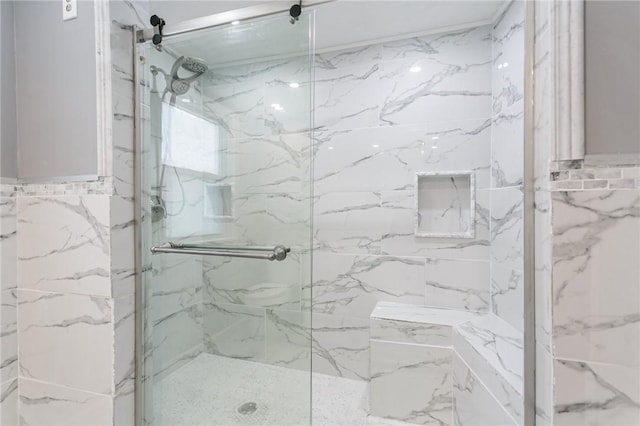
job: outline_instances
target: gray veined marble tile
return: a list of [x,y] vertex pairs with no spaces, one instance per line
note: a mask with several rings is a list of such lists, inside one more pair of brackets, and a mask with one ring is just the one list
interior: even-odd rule
[[391,302],[379,302],[370,317],[370,338],[376,340],[445,347],[453,347],[452,336],[454,327],[477,317],[476,313],[425,306],[415,306]]
[[18,351],[17,306],[17,289],[12,290],[3,290],[0,294],[0,320],[1,324],[0,331],[0,384],[15,379],[18,375]]
[[302,285],[300,271],[299,254],[292,254],[286,258],[286,262],[279,263],[263,262],[257,263],[251,259],[204,259],[204,268],[205,298],[207,302],[220,303],[226,303],[258,307],[265,307],[295,310],[299,311]]
[[323,70],[318,70],[315,76],[314,125],[317,130],[355,128],[376,126],[378,122],[379,100],[378,101],[380,66],[376,63],[365,63],[365,64],[342,68]]
[[556,359],[554,363],[555,389],[554,425],[565,426],[580,424],[587,424],[597,426],[613,425],[620,426],[631,426],[640,424],[640,372],[637,367],[631,368],[616,365],[592,363]]
[[18,290],[19,353],[20,373],[21,377],[58,384],[97,393],[110,394],[113,387],[113,308],[111,299],[101,297],[55,293],[26,290]]
[[402,39],[402,40],[387,42],[383,43],[383,61],[389,61],[428,57],[448,63],[463,60],[471,60],[479,62],[490,56],[492,30],[489,25],[472,28],[467,28],[455,31]]
[[513,187],[522,185],[524,164],[523,160],[524,140],[524,113],[521,111],[511,115],[501,114],[493,117],[492,130],[491,169],[492,180],[491,184],[493,188]]
[[217,124],[234,138],[260,137],[265,135],[265,91],[264,82],[255,81],[250,84],[239,84],[207,86],[204,90],[205,95],[203,108],[207,115]]
[[516,426],[518,423],[506,413],[502,406],[492,395],[478,378],[456,354],[453,358],[453,388],[454,424],[457,426]]
[[553,333],[556,357],[639,367],[640,363],[640,289],[637,284],[640,280],[640,268],[637,263],[640,256],[640,190],[600,191],[553,192]]
[[454,331],[454,348],[456,352],[488,389],[493,396],[508,413],[519,422],[523,423],[523,370],[524,366],[522,334],[493,314],[489,314],[463,324]]
[[313,313],[312,348],[312,364],[314,372],[358,380],[369,380],[369,323],[367,319]]
[[489,256],[489,190],[477,190],[476,195],[476,206],[475,239],[439,238],[419,238],[414,235],[415,205],[413,191],[382,192],[382,209],[384,213],[382,217],[387,221],[383,223],[382,248],[382,253],[386,255],[405,256],[424,256],[432,258],[461,258],[477,260],[487,260]]
[[369,45],[352,48],[322,52],[316,54],[314,58],[314,66],[317,69],[332,70],[339,68],[347,67],[366,63],[379,62],[382,58],[382,45],[378,44]]
[[316,252],[314,256],[314,277],[312,306],[314,312],[364,318],[368,318],[378,301],[392,301],[420,305],[424,303],[424,260],[420,258],[407,258],[383,256],[358,256]]
[[0,423],[8,425],[18,425],[18,380],[17,378],[0,384]]
[[86,196],[70,196],[46,198],[22,197],[18,199],[18,230],[20,237],[18,248],[18,268],[21,278],[21,287],[41,290],[80,293],[107,296],[111,293],[110,277],[109,216],[109,197],[101,195],[88,195]]
[[523,272],[518,270],[506,268],[493,264],[491,265],[491,308],[493,313],[521,332],[523,332],[524,290]]
[[260,307],[226,304],[218,304],[206,303],[203,323],[205,351],[209,353],[236,358],[258,361],[265,361],[265,327],[266,309]]
[[425,303],[430,306],[435,306],[479,312],[486,312],[489,308],[489,285],[489,262],[483,260],[479,261],[474,261],[463,259],[445,259],[431,258],[426,260],[426,296]]
[[384,231],[380,225],[387,222],[384,220],[387,216],[380,205],[381,197],[379,193],[373,192],[343,192],[339,193],[330,193],[316,196],[314,204],[314,246],[321,251],[372,254],[380,254],[380,246]]
[[[438,35],[392,43],[385,51],[395,56],[406,57],[403,61],[384,62],[381,67],[381,82],[383,89],[380,116],[381,123],[389,125],[406,124],[423,122],[426,116],[428,121],[445,121],[453,119],[488,118],[490,113],[491,91],[491,47],[488,27],[483,29],[462,31],[458,33]],[[434,46],[441,43],[448,46]],[[415,51],[423,54],[415,56]]]
[[0,260],[0,290],[7,290],[16,288],[18,284],[17,279],[17,217],[16,213],[17,207],[15,197],[2,197],[0,200],[0,242],[2,246],[2,256]]
[[266,362],[270,364],[307,371],[311,371],[311,312],[277,310],[273,308],[266,311],[266,328],[265,332],[266,348]]
[[491,260],[493,265],[519,270],[523,270],[523,194],[521,186],[511,188],[495,189],[491,190]]
[[154,320],[150,328],[153,334],[152,338],[153,344],[153,363],[154,373],[158,378],[167,374],[176,369],[202,351],[203,339],[202,325],[203,321],[203,307],[201,302],[170,312],[166,312],[161,316]]
[[[452,424],[452,401],[451,360],[453,351],[448,349],[371,340],[371,406],[370,411],[373,415],[401,420],[413,423],[442,426]],[[411,392],[404,392],[409,388]]]
[[54,425],[85,424],[106,425],[113,424],[113,401],[110,395],[103,395],[37,381],[21,378],[19,383],[20,395],[20,425]]

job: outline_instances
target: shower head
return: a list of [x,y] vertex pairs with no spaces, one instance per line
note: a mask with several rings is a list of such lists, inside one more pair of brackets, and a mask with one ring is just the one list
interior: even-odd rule
[[[203,74],[208,70],[208,66],[205,61],[195,58],[182,56],[178,58],[172,67],[171,71],[171,75],[174,80],[180,80],[189,83],[195,80]],[[180,77],[178,74],[181,68],[182,68],[193,74],[193,75],[186,77]]]
[[187,57],[182,65],[183,68],[191,72],[196,74],[200,74],[200,75],[204,73],[208,70],[208,66],[206,62],[200,59],[191,57]]
[[[189,91],[190,87],[190,83],[197,79],[208,70],[208,66],[206,62],[197,58],[181,56],[174,63],[171,70],[170,76],[166,76],[167,80],[167,89],[174,95],[183,95]],[[186,77],[179,76],[179,72],[181,68],[193,74]]]

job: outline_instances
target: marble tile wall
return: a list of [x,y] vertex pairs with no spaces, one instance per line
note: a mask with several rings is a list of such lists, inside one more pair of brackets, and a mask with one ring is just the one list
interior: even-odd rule
[[[314,369],[318,372],[363,380],[369,380],[368,317],[378,301],[446,307],[487,312],[490,306],[489,274],[492,98],[491,67],[492,27],[485,26],[446,33],[317,54],[316,63],[314,158],[314,214],[313,313]],[[415,210],[414,189],[416,172],[469,170],[474,172],[477,184],[475,236],[471,239],[419,238],[414,237]]]
[[145,25],[141,20],[147,13],[143,2],[95,2],[97,38],[98,81],[106,95],[103,111],[110,111],[98,125],[109,135],[108,152],[103,153],[107,166],[106,175],[98,181],[63,184],[18,185],[15,212],[17,216],[17,305],[19,353],[19,384],[2,383],[3,399],[11,400],[19,387],[19,415],[21,424],[134,424],[134,315],[133,196],[133,111],[132,24]]
[[588,420],[592,424],[608,424],[631,425],[640,422],[640,321],[640,268],[637,261],[640,256],[640,191],[636,189],[622,190],[557,191],[552,193],[553,273],[552,336],[553,340],[555,385],[554,400],[554,424],[563,425],[577,424]]
[[1,182],[0,187],[0,338],[0,423],[9,425],[17,424],[18,408],[18,362],[17,327],[17,274],[16,265],[17,261],[16,198],[15,184]]
[[557,71],[554,59],[554,33],[563,30],[555,28],[558,5],[552,1],[535,1],[535,102],[534,113],[536,200],[536,326],[537,423],[544,425],[634,425],[640,423],[640,368],[637,361],[640,345],[637,319],[640,307],[638,258],[640,254],[640,218],[638,214],[637,163],[617,160],[616,156],[609,156],[603,161],[590,159],[553,162],[550,156],[555,135],[552,92]]
[[523,218],[524,112],[524,33],[525,2],[513,1],[498,19],[493,28],[492,53],[492,102],[491,175],[490,209],[491,285],[490,290],[491,312],[521,332],[523,331]]
[[[306,370],[310,370],[310,350],[311,346],[309,301],[310,251],[310,169],[311,139],[307,130],[309,126],[309,94],[310,65],[308,57],[293,57],[286,59],[212,69],[205,77],[203,92],[204,113],[221,127],[221,144],[219,152],[224,173],[215,183],[231,185],[231,215],[234,219],[221,224],[214,237],[236,244],[267,246],[283,243],[293,249],[285,262],[263,262],[255,260],[204,258],[201,267],[204,286],[204,349],[210,353]],[[283,104],[283,111],[273,111],[273,103]],[[288,82],[297,82],[300,87],[290,88]]]

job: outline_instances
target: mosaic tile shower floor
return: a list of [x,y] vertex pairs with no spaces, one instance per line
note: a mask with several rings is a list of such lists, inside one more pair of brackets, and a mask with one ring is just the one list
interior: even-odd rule
[[[307,400],[301,397],[309,392],[310,381],[308,373],[286,368],[206,354],[200,354],[197,358],[165,378],[154,387],[154,400],[156,417],[154,424],[165,426],[278,425],[309,425],[309,408]],[[313,425],[330,426],[400,426],[408,423],[368,416],[367,409],[369,396],[368,383],[313,373]],[[239,413],[238,408],[248,402],[255,402],[255,411],[245,414]]]

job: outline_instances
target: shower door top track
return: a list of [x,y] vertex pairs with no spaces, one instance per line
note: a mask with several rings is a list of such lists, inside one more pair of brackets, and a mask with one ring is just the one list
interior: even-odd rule
[[[162,33],[163,39],[173,36],[229,24],[235,21],[239,21],[278,14],[289,10],[289,3],[283,8],[283,3],[279,2],[263,4],[245,8],[237,9],[203,17],[189,20],[174,24],[168,24],[163,27]],[[136,39],[137,43],[145,43],[151,41],[154,35],[154,28],[141,29],[136,32]],[[333,2],[337,0],[304,0],[302,6],[307,7]]]

